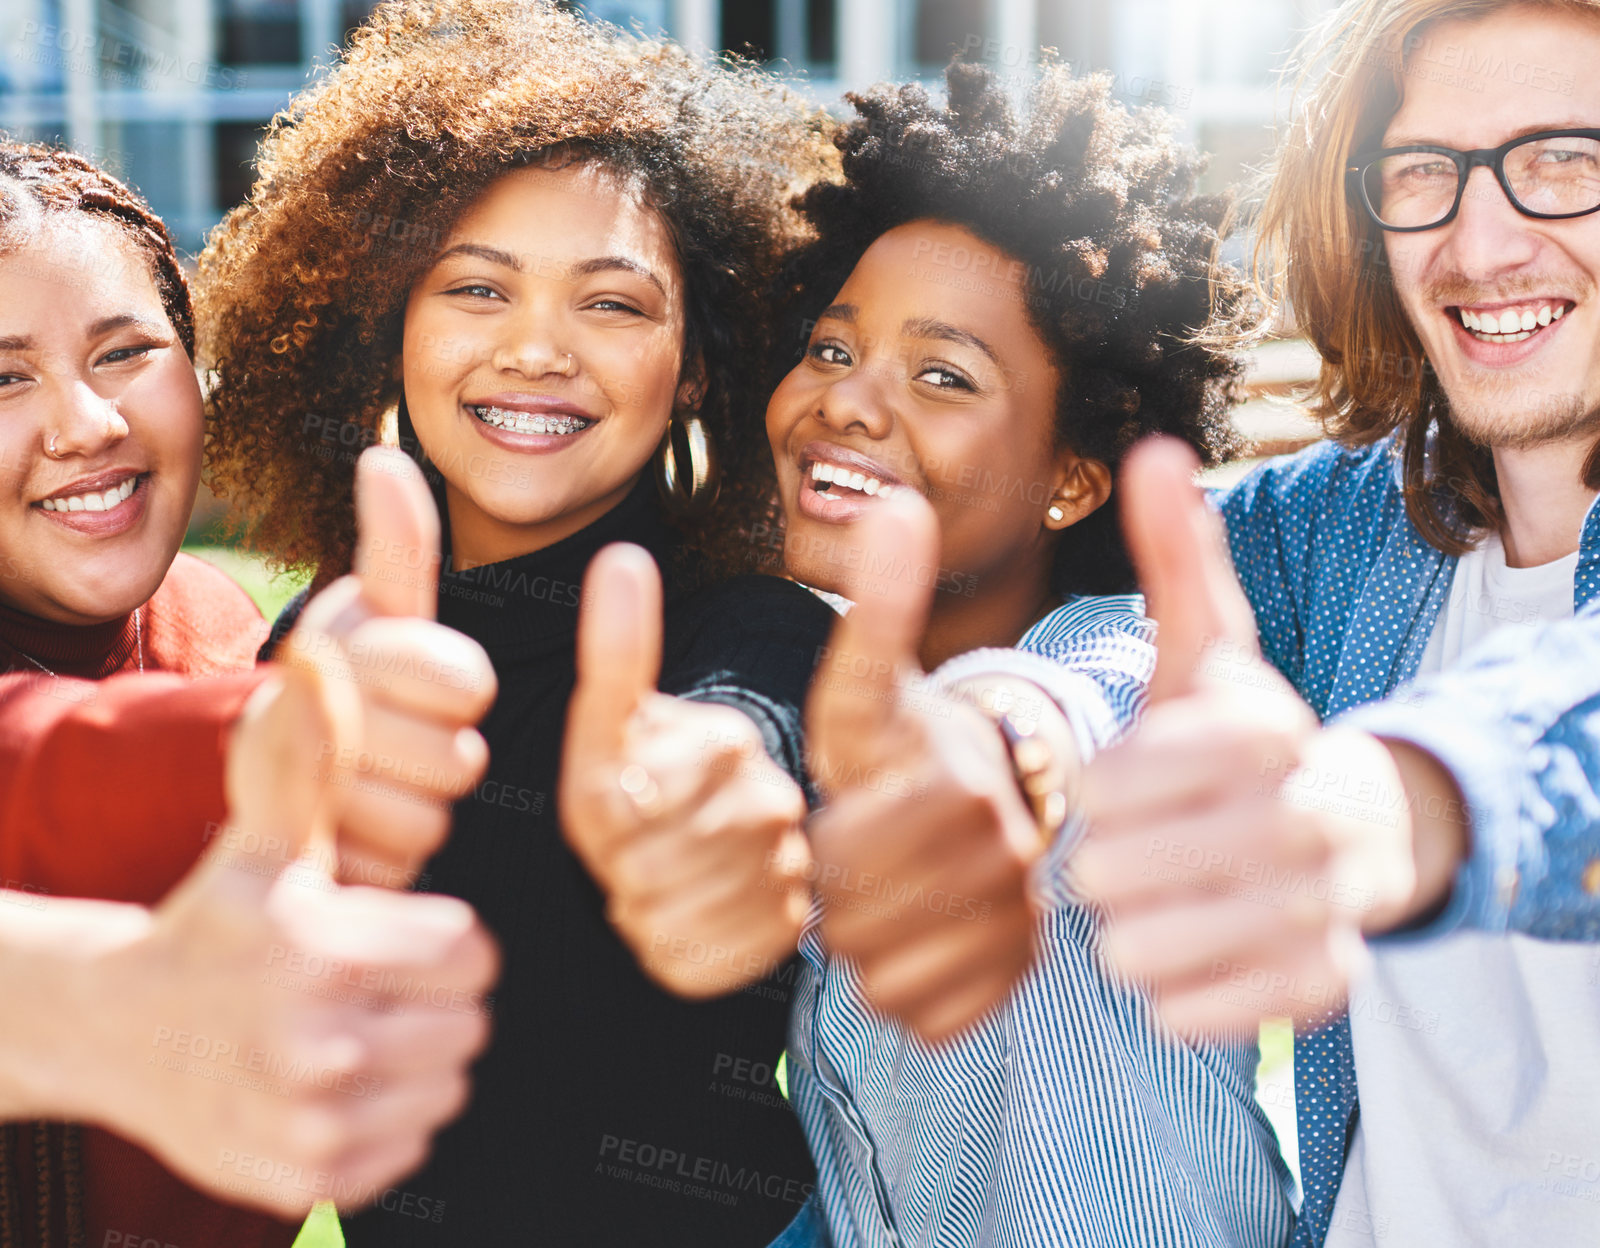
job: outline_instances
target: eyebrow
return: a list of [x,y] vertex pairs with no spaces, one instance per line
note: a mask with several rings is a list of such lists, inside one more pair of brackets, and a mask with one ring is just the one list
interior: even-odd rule
[[981,352],[998,366],[1000,361],[995,351],[981,338],[971,332],[934,318],[922,317],[907,319],[902,326],[902,334],[913,337],[944,340],[969,346]]
[[445,250],[437,259],[435,263],[441,263],[445,260],[457,255],[469,255],[507,268],[520,274],[523,270],[520,260],[511,253],[485,245],[473,243],[459,243]]
[[852,304],[833,304],[826,308],[818,315],[817,320],[836,320],[848,324],[854,324],[857,318],[858,308]]
[[581,277],[607,271],[622,271],[631,273],[651,283],[664,295],[667,293],[663,284],[653,271],[646,266],[628,257],[614,255],[592,258],[575,264],[570,271],[572,277]]
[[[1509,142],[1543,131],[1564,130],[1600,129],[1600,125],[1580,119],[1563,122],[1543,122],[1522,127],[1511,133],[1501,142]],[[1448,147],[1452,145],[1433,138],[1400,136],[1394,139],[1381,141],[1383,147],[1425,146]],[[1491,145],[1497,147],[1502,144]]]
[[[89,327],[87,337],[97,338],[118,329],[133,326],[141,329],[153,336],[161,336],[164,332],[162,326],[152,320],[133,314],[124,313],[100,318]],[[22,352],[33,350],[36,344],[32,336],[0,336],[0,350]]]
[[[577,263],[568,270],[570,277],[579,278],[606,271],[625,271],[636,275],[651,283],[665,296],[665,286],[652,270],[643,264],[628,257],[613,255],[591,258]],[[438,257],[437,264],[455,255],[472,256],[509,269],[519,275],[525,271],[520,259],[511,253],[498,248],[476,243],[460,243],[449,248]]]
[[90,337],[99,337],[118,329],[131,326],[139,328],[153,335],[162,333],[161,327],[149,319],[133,314],[124,313],[105,317],[98,320],[91,325],[88,332]]

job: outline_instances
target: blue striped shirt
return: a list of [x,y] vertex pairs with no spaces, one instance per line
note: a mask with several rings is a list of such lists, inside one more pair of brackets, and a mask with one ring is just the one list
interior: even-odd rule
[[[1148,997],[1104,963],[1096,921],[1070,898],[1060,862],[1075,839],[1065,832],[1035,878],[1045,905],[1039,924],[1040,957],[1006,1002],[967,1033],[935,1051],[868,1009],[854,964],[827,956],[814,912],[800,943],[803,958],[789,1034],[790,1091],[816,1160],[820,1195],[835,1248],[1022,1246],[1282,1245],[1290,1235],[1290,1182],[1271,1129],[1253,1099],[1256,1045],[1190,1045],[1159,1026]],[[1072,599],[1029,631],[1003,668],[1036,680],[1067,710],[1085,757],[1122,735],[1138,714],[1154,662],[1153,630],[1136,595]]]

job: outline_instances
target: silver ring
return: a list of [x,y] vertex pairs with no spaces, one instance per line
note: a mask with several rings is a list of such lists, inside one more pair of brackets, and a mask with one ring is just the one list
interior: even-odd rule
[[663,807],[659,786],[643,766],[631,762],[621,770],[617,782],[620,789],[640,816],[645,819],[652,819],[659,815]]
[[56,443],[59,437],[58,433],[52,435],[49,443],[47,447],[47,455],[54,459],[59,458],[56,448]]

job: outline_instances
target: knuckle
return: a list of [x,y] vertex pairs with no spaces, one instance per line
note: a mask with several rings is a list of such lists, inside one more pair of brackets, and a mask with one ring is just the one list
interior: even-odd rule
[[454,735],[451,743],[449,760],[451,767],[446,777],[444,791],[451,796],[460,796],[471,790],[483,776],[490,760],[489,748],[483,735],[474,728],[463,728]]

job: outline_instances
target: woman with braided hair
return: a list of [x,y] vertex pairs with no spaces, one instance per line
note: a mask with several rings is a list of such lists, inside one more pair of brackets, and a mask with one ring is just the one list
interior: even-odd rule
[[[484,747],[468,729],[490,697],[492,678],[464,640],[424,620],[388,620],[390,658],[412,664],[450,659],[483,690],[475,709],[444,710],[428,689],[406,702],[392,677],[383,693],[360,685],[356,750],[371,742],[367,721],[385,723],[384,751],[456,782],[399,788],[359,804],[322,791],[308,748],[302,759],[258,748],[264,706],[282,705],[282,680],[253,662],[265,625],[245,593],[211,566],[179,553],[201,470],[203,421],[189,292],[164,227],[135,192],[74,153],[0,140],[0,619],[0,977],[12,1006],[0,1048],[0,1246],[50,1248],[117,1243],[288,1245],[320,1187],[287,1178],[322,1173],[359,1204],[416,1163],[430,1133],[455,1110],[466,1064],[481,1045],[487,1019],[418,1006],[393,1014],[314,995],[270,961],[316,950],[381,965],[411,940],[407,968],[450,949],[477,952],[466,986],[480,989],[494,958],[466,908],[334,887],[334,878],[399,879],[442,837],[448,816],[439,803],[473,783]],[[338,862],[318,861],[326,887],[269,890],[298,854],[288,819],[271,826],[275,855],[231,826],[241,791],[314,795],[336,825]],[[298,638],[327,661],[373,613],[374,594],[344,585],[338,626]],[[364,1045],[341,1072],[371,1096],[332,1096],[324,1079],[339,1070],[302,1056],[353,1031]],[[271,1154],[268,1174],[225,1166],[228,1155]],[[463,982],[446,962],[428,962],[438,985]],[[444,918],[461,939],[425,930]],[[314,910],[316,937],[293,925]],[[411,845],[397,843],[398,810]]]
[[[29,819],[19,798],[30,753],[74,710],[71,678],[98,680],[119,672],[174,672],[189,676],[235,675],[213,690],[211,729],[235,716],[258,679],[250,670],[261,618],[241,589],[209,566],[179,553],[201,467],[202,407],[192,363],[194,327],[187,285],[163,224],[129,188],[75,153],[5,142],[0,147],[0,452],[7,470],[0,488],[0,667],[14,674],[0,691],[0,730],[9,746],[0,765],[8,815],[0,824],[0,874],[12,887],[153,902],[197,856],[204,825],[189,825],[190,840],[131,843],[110,814],[108,793],[91,810],[81,774],[70,792],[54,785],[62,821]],[[134,1146],[93,1127],[37,1122],[0,1127],[0,1226],[6,1244],[80,1242],[130,1213],[127,1195],[190,1206],[189,1224],[241,1244],[287,1243],[292,1236],[279,1221],[200,1198]],[[129,806],[177,779],[170,773],[115,795]],[[204,741],[205,723],[195,722],[190,745]],[[194,1220],[195,1205],[211,1209],[209,1221]]]

